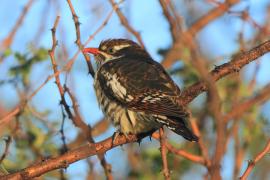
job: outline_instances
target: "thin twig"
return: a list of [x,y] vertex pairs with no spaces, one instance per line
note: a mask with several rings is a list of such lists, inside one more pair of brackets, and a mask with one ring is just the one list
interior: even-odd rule
[[66,145],[65,137],[64,132],[64,125],[66,114],[65,116],[64,109],[66,111],[70,119],[71,118],[73,117],[71,111],[70,111],[64,96],[65,92],[64,89],[61,84],[60,81],[59,73],[55,59],[55,54],[54,56],[56,45],[57,47],[57,42],[55,34],[56,34],[56,29],[59,22],[60,16],[57,16],[54,23],[52,30],[51,28],[52,36],[52,47],[49,51],[48,50],[49,54],[53,68],[54,74],[58,74],[57,73],[59,74],[55,76],[55,81],[59,91],[61,99],[61,103],[59,103],[63,106],[61,106],[62,114],[62,120],[60,132],[61,134],[61,139],[63,143],[63,147],[61,150],[61,154],[65,153],[68,149]]
[[210,11],[205,15],[198,19],[195,23],[190,26],[188,30],[182,33],[178,37],[176,41],[166,55],[163,61],[162,60],[162,65],[166,68],[168,68],[172,66],[175,62],[177,60],[181,58],[182,54],[182,50],[185,46],[183,44],[182,38],[188,36],[194,37],[196,33],[197,33],[207,25],[228,11],[233,5],[237,4],[240,0],[227,0],[223,3],[222,3],[217,7]]
[[169,3],[165,0],[159,0],[159,2],[162,8],[164,16],[165,16],[170,26],[170,30],[173,41],[175,42],[177,38],[179,35],[178,23],[176,17],[174,17],[170,14],[169,7]]
[[265,87],[258,92],[257,92],[255,96],[241,103],[237,104],[230,109],[233,109],[224,116],[224,121],[229,122],[227,121],[233,120],[233,119],[238,117],[252,107],[257,104],[261,104],[268,100],[270,97],[270,84],[267,84]]
[[12,139],[10,136],[8,136],[4,139],[5,141],[5,148],[4,152],[0,158],[0,164],[1,164],[8,154],[9,147],[11,143]]
[[167,156],[167,152],[166,143],[165,134],[163,128],[163,127],[159,129],[160,143],[160,148],[162,160],[163,169],[163,173],[164,177],[166,180],[170,180],[170,173],[168,165]]
[[181,149],[178,149],[171,145],[172,144],[166,143],[166,146],[169,151],[175,154],[183,157],[195,163],[198,163],[203,165],[207,165],[206,162],[203,157],[196,155],[193,154],[188,152]]
[[[24,7],[19,17],[14,26],[7,37],[5,38],[1,44],[0,49],[1,50],[6,49],[10,47],[17,32],[22,25],[23,22],[26,16],[34,1],[35,0],[29,0]],[[1,59],[0,61],[1,63]]]
[[62,119],[61,126],[60,130],[59,131],[61,135],[61,139],[63,144],[62,143],[62,147],[60,153],[61,155],[67,152],[68,150],[68,148],[66,144],[66,139],[64,131],[64,127],[66,118],[66,114],[65,114],[63,106],[61,106]]
[[209,157],[208,150],[205,143],[202,138],[201,133],[196,122],[193,117],[190,117],[190,121],[192,129],[196,136],[199,138],[198,143],[200,149],[202,153],[202,155],[204,159],[204,163],[208,169],[211,165],[211,161]]
[[[73,19],[76,31],[76,39],[75,43],[76,43],[80,50],[83,54],[86,61],[88,65],[88,68],[89,72],[92,76],[94,79],[95,73],[92,66],[90,62],[90,57],[85,53],[83,53],[83,47],[84,47],[81,42],[80,29],[80,24],[79,19],[72,4],[70,0],[67,0],[70,10],[72,14]],[[92,129],[90,125],[86,125],[79,114],[79,113],[76,101],[74,97],[68,89],[66,86],[66,89],[73,103],[73,107],[75,112],[75,118],[73,119],[77,124],[83,131],[86,136],[88,141],[91,143],[95,143],[91,133],[91,129]],[[108,180],[112,180],[113,178],[111,171],[111,165],[107,163],[105,158],[104,155],[105,154],[97,154],[105,173]]]
[[[122,1],[120,2],[119,3],[114,5],[113,8],[108,14],[102,23],[96,30],[95,32],[94,30],[94,33],[90,35],[83,45],[83,47],[84,47],[91,42],[94,38],[107,24],[111,17],[112,17],[113,13]],[[76,60],[78,56],[81,51],[79,48],[74,55],[68,60],[68,62],[64,68],[65,71],[69,71],[71,68],[75,60]],[[93,73],[91,71],[90,73],[91,67],[89,69],[89,66],[92,66],[90,61],[86,61],[88,66],[89,72],[89,74]],[[89,58],[85,59],[88,60],[88,59]],[[87,53],[86,55],[88,56]]]
[[93,68],[90,62],[90,57],[88,56],[82,51],[84,47],[81,42],[81,38],[80,27],[79,17],[78,17],[70,0],[67,0],[68,6],[69,4],[70,11],[71,11],[74,23],[76,32],[76,39],[75,43],[76,43],[81,53],[83,53],[85,59],[87,63],[89,72],[90,73],[93,78],[95,73]]
[[[189,160],[195,162],[193,163],[198,163],[203,165],[207,165],[205,164],[207,163],[203,157],[190,153],[181,149],[178,149],[176,148],[167,141],[165,141],[165,145],[170,152],[183,157]],[[159,132],[156,132],[152,134],[152,137],[156,139],[156,140],[160,140],[161,137]]]
[[145,47],[139,32],[136,31],[129,23],[127,19],[120,10],[118,6],[116,6],[116,4],[114,0],[109,0],[112,6],[112,7],[116,7],[115,12],[116,10],[116,14],[117,14],[122,25],[132,34],[133,34],[138,41],[141,46],[141,47],[145,48]]
[[266,145],[262,151],[256,156],[254,160],[249,160],[248,162],[248,166],[244,173],[243,174],[240,178],[240,180],[246,180],[252,170],[258,162],[259,161],[268,153],[270,152],[270,139],[269,139]]

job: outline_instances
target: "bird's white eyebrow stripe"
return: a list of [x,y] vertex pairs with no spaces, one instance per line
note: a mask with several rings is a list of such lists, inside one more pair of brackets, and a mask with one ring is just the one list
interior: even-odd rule
[[118,50],[122,49],[126,47],[129,47],[131,45],[129,44],[124,44],[120,45],[116,45],[114,46],[114,50]]

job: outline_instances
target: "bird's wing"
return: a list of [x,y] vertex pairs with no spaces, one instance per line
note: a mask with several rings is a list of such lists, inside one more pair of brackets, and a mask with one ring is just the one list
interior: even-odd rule
[[109,61],[102,65],[98,71],[97,77],[100,83],[101,88],[108,97],[112,100],[116,101],[129,109],[136,111],[141,111],[146,112],[151,114],[160,115],[180,117],[186,117],[187,113],[182,106],[177,103],[176,100],[180,93],[180,90],[163,68],[160,64],[152,60],[143,61],[138,59],[128,59],[123,58],[115,60]]

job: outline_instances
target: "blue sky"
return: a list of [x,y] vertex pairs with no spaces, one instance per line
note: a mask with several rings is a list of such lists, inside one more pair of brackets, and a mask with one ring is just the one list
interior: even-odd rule
[[[34,41],[35,34],[42,20],[45,25],[45,30],[39,46],[47,48],[51,48],[51,34],[50,29],[53,25],[54,20],[56,15],[60,15],[60,23],[57,33],[57,37],[59,44],[57,51],[59,51],[63,43],[67,44],[69,59],[78,50],[74,42],[76,38],[71,14],[66,1],[56,1],[59,5],[58,13],[55,13],[55,9],[51,8],[45,15],[50,17],[46,20],[41,18],[46,1],[37,0],[34,4],[26,18],[23,25],[17,34],[11,47],[13,51],[25,52],[29,50],[30,43]],[[169,32],[169,26],[164,17],[161,9],[157,0],[126,0],[121,6],[122,10],[129,19],[129,21],[134,28],[140,32],[146,47],[155,60],[160,61],[162,57],[157,54],[157,49],[169,47],[172,41]],[[230,60],[230,54],[238,49],[237,40],[238,33],[241,29],[242,21],[238,18],[231,15],[226,15],[210,24],[199,33],[197,37],[200,45],[204,52],[214,59],[222,56],[223,62]],[[103,116],[97,105],[92,84],[92,79],[87,73],[87,68],[82,55],[79,55],[68,78],[68,85],[73,90],[80,105],[80,110],[86,122],[93,125]],[[81,25],[82,38],[83,42],[100,26],[111,9],[110,4],[106,1],[83,0],[81,1],[73,1],[73,5],[80,19]],[[38,106],[40,111],[49,110],[53,113],[48,117],[52,120],[61,115],[58,91],[52,80],[32,99],[31,104]],[[10,30],[19,15],[27,0],[13,1],[6,1],[2,0],[0,10],[0,41],[4,38]],[[121,25],[115,13],[108,23],[100,33],[90,42],[89,46],[98,46],[100,41],[107,38],[122,37],[130,38],[134,39]],[[268,0],[249,0],[241,3],[233,8],[233,10],[242,10],[248,6],[250,14],[259,25],[263,23]],[[35,67],[31,75],[31,82],[34,89],[40,85],[52,72],[50,61],[46,61]],[[0,91],[1,101],[5,102],[4,106],[11,108],[18,104],[15,90],[10,86],[0,86]],[[116,175],[124,169],[126,165],[125,157],[122,158],[122,165],[113,165],[119,163],[117,158],[123,154],[121,148],[116,148],[107,153],[106,157],[113,166],[113,171]],[[258,75],[257,81],[260,87],[268,83],[270,79],[269,62],[269,54],[260,59],[261,66]],[[80,170],[86,168],[85,160],[71,165],[66,172],[72,174],[72,179],[77,179],[78,175],[81,177],[87,175]],[[0,64],[0,80],[8,78],[8,69],[16,63],[12,56],[5,60],[5,63]],[[69,142],[76,136],[77,131],[74,131],[74,127],[71,123],[67,123],[65,130]],[[232,159],[228,154],[224,161],[224,177],[229,177],[231,173],[230,166]],[[248,83],[254,68],[254,62],[245,68],[243,73]],[[255,32],[251,26],[246,25],[245,38],[250,39]],[[268,102],[263,108],[265,114],[269,116],[269,111],[270,105]],[[112,134],[113,128],[96,140],[100,140]],[[203,14],[213,6],[204,6],[205,11]],[[55,135],[56,140],[60,141],[60,136]],[[179,14],[185,16],[183,7],[183,14]]]

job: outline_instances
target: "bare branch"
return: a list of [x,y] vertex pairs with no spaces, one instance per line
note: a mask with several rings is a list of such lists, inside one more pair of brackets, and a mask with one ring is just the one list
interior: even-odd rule
[[78,17],[70,0],[67,0],[69,6],[71,11],[75,27],[76,31],[76,36],[77,38],[75,42],[77,45],[80,51],[81,52],[82,52],[87,63],[89,72],[90,73],[93,78],[95,73],[93,68],[90,62],[90,57],[88,56],[82,51],[84,47],[81,42],[80,27],[79,17]]
[[254,160],[249,160],[247,169],[246,169],[244,173],[240,178],[240,180],[246,180],[252,170],[258,162],[259,161],[268,153],[270,152],[270,139],[269,139],[264,149],[256,156]]
[[245,112],[252,107],[257,104],[261,104],[268,100],[270,97],[270,84],[267,85],[257,93],[256,94],[255,96],[241,103],[237,104],[230,109],[233,109],[224,116],[224,120],[227,122],[234,119],[235,118],[239,117],[241,115]]
[[[196,155],[193,154],[188,152],[181,149],[178,149],[176,148],[172,145],[166,141],[165,140],[165,145],[168,150],[169,152],[170,150],[170,152],[183,157],[189,160],[195,162],[193,163],[198,163],[204,165],[208,164],[207,163],[205,159],[200,156]],[[156,132],[152,134],[152,137],[158,140],[160,140],[160,133],[159,133]]]
[[[102,23],[92,35],[90,35],[83,45],[84,48],[91,40],[93,40],[94,37],[106,26],[111,17],[112,17],[113,13],[118,6],[121,2],[118,2],[120,3],[114,5],[113,8],[108,14]],[[69,71],[71,68],[74,62],[77,58],[79,54],[81,51],[81,49],[79,49],[70,59],[66,65],[64,69],[64,70]],[[89,72],[90,74],[94,74],[91,72],[90,71],[92,66],[90,61],[86,61],[88,66]],[[90,59],[88,56],[87,59],[86,60]],[[87,56],[89,55],[85,54]],[[89,67],[90,65],[91,67]]]
[[166,143],[166,147],[167,147],[169,151],[175,154],[183,157],[195,163],[200,163],[198,164],[206,165],[206,161],[200,156],[192,154],[180,149],[177,149],[170,144],[168,143]]
[[1,164],[8,154],[9,147],[11,143],[12,140],[10,136],[9,136],[5,138],[5,148],[4,152],[0,158],[0,164]]
[[190,121],[192,129],[195,134],[199,139],[198,144],[200,149],[202,153],[202,155],[204,159],[204,163],[208,169],[209,167],[210,169],[211,164],[211,160],[210,162],[207,146],[206,148],[205,143],[202,138],[201,133],[196,122],[192,116],[190,119]]
[[[125,28],[132,34],[135,36],[139,43],[143,48],[145,48],[144,44],[140,35],[139,32],[138,32],[135,30],[134,29],[129,23],[127,19],[120,10],[119,7],[118,8],[117,6],[115,10],[120,20],[120,21]],[[115,7],[116,4],[114,0],[109,0],[112,6]]]
[[[73,103],[75,114],[74,122],[81,128],[86,136],[87,140],[91,143],[95,143],[91,133],[91,126],[85,124],[80,115],[78,109],[76,101],[74,97],[68,89],[66,86],[67,92],[68,92]],[[76,35],[77,39],[76,38],[76,43],[82,53],[84,51],[82,51],[84,47],[81,42],[80,29],[80,23],[78,19],[78,17],[70,0],[67,0],[69,6],[72,14],[75,27],[76,31]],[[103,154],[98,153],[98,158],[99,158],[105,172],[106,176],[108,180],[112,180],[113,178],[111,171],[111,165],[107,163],[105,158]],[[90,62],[90,57],[85,53],[83,53],[85,59],[87,63],[89,72],[92,76],[94,79],[95,74],[92,66]]]
[[177,19],[170,14],[169,7],[169,2],[164,0],[159,0],[159,2],[162,8],[164,16],[165,16],[168,21],[168,22],[170,26],[170,30],[173,41],[175,42],[178,36],[179,36],[179,32]]
[[164,177],[166,180],[170,180],[170,173],[168,165],[167,156],[167,154],[166,141],[164,132],[163,127],[159,129],[159,134],[160,148],[162,160],[163,169],[163,173]]
[[215,20],[217,18],[221,16],[226,12],[234,5],[240,2],[240,0],[227,0],[223,3],[220,3],[219,6],[213,9],[196,21],[188,30],[189,33],[191,33],[191,35],[195,35],[196,33],[202,29],[208,24]]
[[117,138],[110,137],[100,142],[98,142],[94,144],[88,144],[78,148],[70,151],[60,156],[54,158],[50,158],[45,161],[40,162],[33,165],[29,167],[15,173],[3,176],[1,176],[1,179],[5,180],[6,179],[14,179],[18,180],[31,179],[35,177],[37,177],[47,172],[57,169],[63,168],[67,168],[69,164],[73,163],[82,159],[84,159],[88,157],[93,156],[99,153],[103,154],[107,151],[117,146],[137,141],[139,140],[137,136],[131,135],[126,136],[122,135],[118,135]]
[[230,7],[231,7],[239,2],[239,0],[226,0],[226,1],[206,14],[196,21],[187,31],[180,34],[176,40],[176,44],[175,42],[172,47],[166,55],[163,61],[162,60],[162,64],[165,68],[169,68],[176,60],[181,58],[182,50],[185,47],[182,41],[182,38],[188,36],[192,37],[204,27],[228,11]]
[[12,43],[15,36],[18,30],[21,26],[26,16],[34,1],[35,0],[29,0],[25,6],[24,6],[23,10],[20,15],[17,21],[7,37],[5,38],[1,44],[1,50],[8,48],[9,48]]
[[[212,76],[214,81],[216,81],[228,75],[233,73],[238,72],[246,65],[253,61],[262,56],[270,51],[270,40],[269,40],[265,42],[252,49],[249,51],[242,53],[239,55],[235,57],[230,61],[219,66],[216,66],[215,69],[210,72],[211,76]],[[206,84],[202,82],[198,82],[189,87],[185,90],[182,92],[181,97],[182,104],[185,105],[189,103],[201,93],[207,90],[207,88]]]

